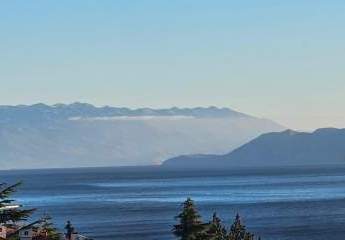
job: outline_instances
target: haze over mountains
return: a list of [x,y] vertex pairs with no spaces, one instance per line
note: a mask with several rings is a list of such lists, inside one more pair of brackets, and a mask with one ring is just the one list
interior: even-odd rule
[[244,145],[225,155],[197,155],[181,156],[167,160],[163,165],[167,167],[186,168],[205,168],[213,167],[217,168],[236,167],[252,167],[293,166],[323,165],[334,164],[345,164],[345,129],[327,128],[319,129],[311,133],[299,132],[288,130],[277,133],[270,133],[264,134]]
[[215,153],[222,154],[238,147],[263,133],[282,130],[285,128],[269,120],[257,118],[226,108],[219,108],[213,107],[205,108],[135,109],[108,107],[96,107],[92,105],[83,103],[75,103],[73,104],[58,104],[50,106],[44,104],[9,106],[0,106],[0,169],[21,168],[85,167],[102,166],[120,166],[158,164],[165,159],[184,154],[205,153],[203,154]]

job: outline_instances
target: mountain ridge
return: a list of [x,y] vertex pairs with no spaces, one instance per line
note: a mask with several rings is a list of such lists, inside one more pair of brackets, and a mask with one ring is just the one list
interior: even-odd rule
[[135,109],[123,107],[116,107],[106,106],[98,107],[88,103],[75,102],[71,104],[64,104],[60,103],[51,105],[40,103],[29,105],[0,105],[0,121],[5,113],[8,113],[14,114],[19,112],[22,114],[29,114],[35,111],[38,114],[50,114],[62,118],[75,117],[112,116],[172,116],[179,115],[183,116],[204,117],[254,117],[225,107],[221,108],[212,106],[206,107],[180,108],[176,107],[155,109],[153,108],[137,108]]
[[226,150],[235,148],[261,134],[267,132],[284,129],[284,127],[269,120],[258,118],[229,109],[212,107],[204,108],[172,108],[159,110],[148,108],[134,109],[110,107],[98,107],[85,103],[45,105],[41,103],[32,105],[0,106],[0,160],[2,169],[15,168],[47,168],[122,166],[160,164],[162,160],[181,154],[204,153],[222,153]]
[[166,160],[162,165],[166,167],[179,167],[192,168],[193,166],[204,167],[228,167],[281,166],[315,165],[330,164],[345,164],[345,129],[331,128],[321,128],[311,132],[299,132],[290,129],[280,132],[265,133],[243,145],[226,154],[220,155],[206,155],[180,156]]

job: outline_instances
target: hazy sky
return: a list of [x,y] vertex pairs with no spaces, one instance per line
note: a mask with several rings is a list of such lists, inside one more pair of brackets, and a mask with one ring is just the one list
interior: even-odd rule
[[212,105],[229,107],[257,116],[272,119],[289,127],[299,129],[310,129],[329,126],[345,127],[345,1],[296,0],[280,1],[275,0],[239,1],[166,0],[154,1],[137,0],[111,1],[16,1],[12,0],[0,2],[0,104],[29,104],[39,102],[49,103],[82,101],[102,105],[137,107],[206,106]]

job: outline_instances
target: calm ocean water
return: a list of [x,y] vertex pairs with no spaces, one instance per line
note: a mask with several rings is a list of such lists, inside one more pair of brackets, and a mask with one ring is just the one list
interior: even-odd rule
[[36,215],[48,213],[53,217],[58,227],[63,228],[65,220],[71,220],[78,231],[95,239],[106,240],[164,240],[175,239],[170,232],[171,227],[175,222],[174,217],[179,210],[181,202],[190,196],[194,199],[205,220],[209,219],[215,210],[228,225],[237,212],[242,215],[249,230],[267,240],[302,240],[313,239],[317,240],[345,238],[345,167],[324,167],[320,168],[304,168],[215,171],[210,172],[202,171],[186,172],[164,171],[158,168],[109,168],[17,171],[0,171],[0,182],[13,183],[21,179],[25,182],[15,197],[25,206],[38,208]]

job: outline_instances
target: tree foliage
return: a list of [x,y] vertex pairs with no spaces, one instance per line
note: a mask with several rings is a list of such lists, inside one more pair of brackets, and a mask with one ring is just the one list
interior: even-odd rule
[[45,237],[44,235],[45,239],[43,240],[59,240],[60,238],[60,236],[57,230],[52,222],[52,218],[48,215],[47,215],[43,217],[41,221],[42,221],[40,228],[42,229],[42,233],[44,233]]
[[[174,225],[173,232],[175,236],[182,240],[254,240],[254,234],[247,231],[245,226],[242,222],[238,213],[228,231],[222,223],[221,219],[214,212],[212,219],[209,223],[203,223],[193,201],[189,197],[183,204],[182,210],[180,214],[176,217],[179,221],[178,225]],[[260,240],[260,236],[258,239]]]
[[233,223],[230,229],[229,235],[228,236],[228,240],[252,240],[254,239],[254,235],[246,231],[246,229],[245,225],[242,224],[241,221],[239,214],[237,214]]
[[218,214],[214,213],[212,219],[208,225],[207,233],[207,239],[212,240],[227,240],[227,232],[225,228],[222,224],[221,219],[216,215]]
[[22,183],[17,183],[12,185],[8,185],[4,183],[0,183],[0,224],[2,224],[12,222],[12,223],[24,220],[27,220],[29,216],[33,213],[35,209],[23,209],[19,206],[17,207],[13,207],[14,200],[10,198],[12,194],[15,193],[18,187]]
[[179,220],[179,223],[173,227],[173,234],[181,240],[192,240],[201,239],[203,236],[204,227],[205,227],[197,210],[195,206],[193,201],[189,198],[182,204],[182,212],[175,217]]

